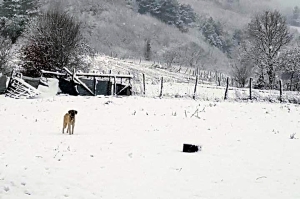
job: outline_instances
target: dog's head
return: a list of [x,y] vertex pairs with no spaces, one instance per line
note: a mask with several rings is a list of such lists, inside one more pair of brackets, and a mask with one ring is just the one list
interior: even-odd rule
[[75,116],[78,112],[75,110],[69,110],[68,113],[72,116],[70,117],[75,117]]

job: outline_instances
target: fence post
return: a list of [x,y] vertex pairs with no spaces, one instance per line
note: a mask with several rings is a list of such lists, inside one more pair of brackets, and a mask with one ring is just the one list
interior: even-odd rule
[[75,69],[74,67],[73,69],[72,80],[75,81],[76,74]]
[[143,72],[143,95],[145,95],[146,91],[145,78],[145,74]]
[[279,80],[280,94],[280,102],[282,102],[282,80]]
[[163,94],[163,77],[161,77],[161,87],[160,94],[160,98],[162,98]]
[[114,81],[114,89],[113,87],[114,92],[113,93],[115,97],[117,93],[117,85],[116,80],[116,76],[113,77]]
[[196,79],[194,90],[193,98],[195,101],[196,97],[196,94],[198,81],[198,76],[197,74]]
[[228,94],[229,81],[229,77],[227,77],[226,84],[226,88],[225,93],[224,100],[227,100]]
[[252,78],[250,78],[249,85],[249,90],[250,100],[252,100]]
[[[131,78],[129,78],[129,84],[131,84]],[[130,72],[127,73],[130,75]]]
[[[109,92],[110,90],[110,95],[112,95],[113,94],[112,89],[111,81],[111,77],[109,75],[109,79],[107,89],[108,93],[107,93],[109,96]],[[109,70],[109,74],[113,73],[112,72],[112,70]]]
[[94,80],[94,92],[95,96],[98,94],[96,94],[97,80],[95,76],[93,80]]

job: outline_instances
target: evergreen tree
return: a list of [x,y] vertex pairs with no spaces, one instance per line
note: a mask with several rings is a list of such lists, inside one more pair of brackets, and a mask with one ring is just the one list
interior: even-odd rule
[[153,7],[156,1],[157,0],[136,0],[136,3],[137,1],[139,7],[138,12],[141,14],[146,14],[151,12],[152,9],[153,11]]
[[197,17],[196,18],[196,13],[195,13],[190,5],[189,5],[184,4],[180,5],[179,11],[180,19],[184,24],[191,24],[195,22]]
[[190,5],[179,4],[177,0],[135,0],[138,5],[138,12],[141,14],[150,14],[156,18],[170,25],[174,25],[183,31],[186,31],[186,26],[187,26],[196,21],[196,15]]
[[216,23],[211,16],[204,24],[202,28],[202,33],[209,44],[218,48],[221,50],[223,50],[224,39],[223,38],[223,29],[220,23]]
[[176,22],[179,21],[179,3],[176,1],[178,0],[165,0],[160,2],[159,9],[155,9],[157,10],[156,13],[152,13],[154,16],[160,19],[164,22],[170,25],[176,25]]
[[3,2],[0,6],[0,16],[2,28],[1,29],[1,35],[5,37],[9,37],[11,39],[12,43],[15,43],[18,37],[21,35],[24,30],[26,25],[32,16],[37,15],[38,0],[3,0]]
[[291,21],[291,25],[296,26],[300,26],[300,10],[298,6],[295,6],[293,10],[293,13]]

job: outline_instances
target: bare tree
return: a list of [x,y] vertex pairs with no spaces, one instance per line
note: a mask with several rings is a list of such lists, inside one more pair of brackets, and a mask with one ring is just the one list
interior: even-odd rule
[[234,63],[232,64],[232,68],[231,72],[233,77],[240,87],[245,87],[246,83],[253,73],[254,60],[252,59],[251,54],[251,48],[247,42],[243,42],[240,47],[236,50],[235,54],[236,58]]
[[165,53],[163,54],[163,58],[166,63],[168,67],[171,67],[174,62],[178,61],[178,59],[180,56],[180,55],[178,51],[178,49],[171,49],[169,50]]
[[294,47],[294,48],[283,51],[280,55],[278,61],[279,59],[279,66],[281,70],[289,76],[290,83],[291,87],[295,82],[296,79],[299,78],[300,68],[300,48],[298,47]]
[[275,80],[276,60],[278,56],[278,53],[282,47],[289,43],[291,39],[291,35],[290,34],[286,23],[286,19],[277,11],[265,11],[265,12],[253,18],[251,22],[248,25],[248,33],[250,37],[250,41],[251,41],[255,49],[253,52],[258,52],[260,56],[259,59],[259,65],[265,68],[268,79],[269,86],[273,85]]
[[145,60],[150,61],[151,59],[151,53],[152,55],[151,50],[151,39],[146,39],[145,54]]
[[83,64],[81,57],[84,53],[84,44],[80,29],[80,23],[73,17],[68,15],[68,13],[60,10],[61,9],[51,9],[40,15],[30,26],[27,32],[27,42],[22,51],[23,54],[22,59],[24,62],[23,66],[25,74],[31,76],[40,76],[40,69],[59,71],[64,67],[75,68],[79,68]]

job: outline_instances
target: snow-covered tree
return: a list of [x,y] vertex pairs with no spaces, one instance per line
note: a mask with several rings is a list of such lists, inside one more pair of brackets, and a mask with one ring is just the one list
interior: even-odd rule
[[25,74],[31,76],[39,76],[41,69],[53,71],[61,71],[63,67],[76,68],[82,66],[82,59],[77,58],[86,52],[82,52],[83,40],[80,29],[80,23],[73,17],[72,17],[65,12],[58,9],[53,9],[41,14],[29,27],[26,38],[28,40],[22,50],[23,55],[22,58],[24,62],[23,66]]
[[179,9],[179,13],[180,19],[183,23],[188,25],[194,23],[196,21],[197,17],[196,13],[194,11],[190,5],[186,4],[181,4]]
[[238,86],[243,87],[245,87],[246,84],[249,79],[252,75],[253,73],[254,65],[253,61],[254,61],[250,55],[252,54],[248,52],[251,51],[251,48],[247,42],[244,42],[237,48],[235,54],[235,58],[232,64],[232,68],[231,73],[234,79],[238,84]]
[[190,5],[182,4],[181,4],[176,0],[135,0],[138,5],[138,12],[141,14],[149,14],[167,24],[176,26],[178,28],[182,31],[187,31],[188,27],[192,25],[191,24],[195,22],[197,17],[195,13]]
[[37,10],[39,3],[38,5],[38,0],[3,0],[2,4],[0,6],[0,17],[2,29],[1,30],[1,35],[5,37],[9,37],[11,39],[12,43],[15,43],[19,36],[21,35],[30,19],[32,17],[36,15],[38,11]]
[[278,54],[282,47],[286,45],[290,42],[291,38],[288,27],[287,28],[286,19],[277,11],[266,11],[254,17],[251,21],[248,26],[248,33],[250,37],[250,40],[255,49],[252,51],[259,54],[259,63],[258,65],[263,67],[268,77],[268,83],[271,88],[275,82],[275,77],[276,63]]
[[207,42],[213,46],[217,47],[219,49],[225,53],[230,57],[231,51],[233,46],[233,42],[228,33],[224,31],[222,24],[219,22],[217,22],[211,17],[207,19],[201,28],[201,31]]
[[279,59],[279,64],[281,71],[286,73],[289,75],[290,79],[290,85],[292,85],[295,81],[296,78],[300,78],[296,75],[299,75],[300,73],[300,47],[298,46],[290,49],[288,49],[280,53]]

